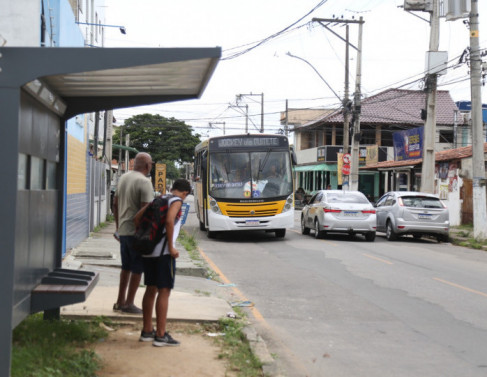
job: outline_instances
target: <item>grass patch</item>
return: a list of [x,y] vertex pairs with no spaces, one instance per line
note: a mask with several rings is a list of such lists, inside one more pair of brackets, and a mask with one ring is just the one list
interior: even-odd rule
[[100,326],[100,320],[88,322],[79,320],[73,321],[62,320],[44,321],[41,313],[28,317],[13,330],[13,339],[11,377],[92,377],[100,367],[101,361],[89,345],[107,336],[107,332]]
[[265,376],[262,369],[263,363],[253,354],[247,339],[242,330],[245,325],[245,314],[239,308],[235,308],[240,319],[222,318],[218,324],[208,325],[213,327],[206,330],[210,331],[223,333],[226,335],[219,337],[215,337],[214,341],[221,347],[222,351],[218,356],[220,359],[224,359],[228,361],[228,366],[229,370],[235,373],[239,377],[250,377]]
[[192,260],[199,261],[203,262],[203,261],[200,255],[197,250],[197,244],[196,240],[193,235],[191,235],[183,229],[181,229],[180,233],[179,233],[177,241],[187,250]]
[[[215,337],[214,341],[221,347],[222,351],[219,355],[219,358],[228,360],[228,368],[239,377],[253,377],[264,376],[262,368],[262,362],[253,354],[248,341],[242,330],[245,326],[246,314],[240,307],[233,308],[239,319],[223,318],[216,324],[205,324],[205,331],[210,332],[224,333],[225,335],[221,337]],[[213,271],[207,267],[198,250],[196,241],[193,235],[188,234],[185,230],[181,230],[177,241],[187,250],[191,258],[196,264],[200,263],[207,268],[207,274],[208,278],[219,281],[219,276]],[[210,293],[195,290],[196,293],[205,295]]]
[[186,231],[182,229],[179,234],[177,240],[188,252],[189,256],[196,266],[201,267],[206,269],[206,277],[212,280],[219,281],[218,275],[212,270],[208,267],[198,251],[197,242],[194,236],[190,234]]

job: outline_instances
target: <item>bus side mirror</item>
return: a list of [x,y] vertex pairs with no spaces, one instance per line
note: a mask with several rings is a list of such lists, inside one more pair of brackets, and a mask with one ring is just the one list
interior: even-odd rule
[[297,157],[295,152],[293,148],[291,151],[291,156],[292,164],[293,166],[297,165]]

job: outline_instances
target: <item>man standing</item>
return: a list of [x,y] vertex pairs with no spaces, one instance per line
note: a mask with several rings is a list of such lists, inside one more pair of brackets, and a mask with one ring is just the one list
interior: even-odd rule
[[[143,258],[144,268],[144,275],[146,290],[143,299],[143,329],[140,337],[140,341],[152,341],[154,346],[178,346],[180,343],[169,335],[166,331],[167,316],[170,293],[174,286],[176,267],[175,259],[179,257],[179,252],[174,246],[176,240],[181,226],[180,222],[182,203],[187,196],[191,191],[191,185],[186,179],[177,179],[174,183],[172,187],[168,202],[168,208],[165,223],[166,236],[156,245],[153,253]],[[155,301],[157,329],[153,331],[152,316]]]
[[118,298],[113,307],[113,311],[121,311],[127,313],[138,314],[143,313],[141,309],[135,306],[134,302],[135,296],[141,280],[141,275],[143,271],[143,263],[141,255],[132,248],[133,239],[135,234],[135,229],[134,218],[139,209],[152,201],[154,196],[151,182],[149,178],[152,167],[152,160],[150,155],[146,153],[138,153],[135,158],[134,166],[134,170],[126,173],[121,177],[118,183],[114,199],[113,208],[117,231],[114,236],[120,241],[120,246],[122,266],[120,277]]

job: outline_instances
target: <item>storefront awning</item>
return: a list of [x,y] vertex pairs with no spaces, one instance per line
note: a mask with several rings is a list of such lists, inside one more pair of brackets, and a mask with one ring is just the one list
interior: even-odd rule
[[135,153],[139,153],[140,152],[136,149],[132,147],[129,147],[117,144],[112,144],[112,148],[115,149],[123,150]]
[[319,164],[317,165],[310,165],[296,166],[292,169],[297,172],[310,171],[336,171],[337,169],[336,164]]

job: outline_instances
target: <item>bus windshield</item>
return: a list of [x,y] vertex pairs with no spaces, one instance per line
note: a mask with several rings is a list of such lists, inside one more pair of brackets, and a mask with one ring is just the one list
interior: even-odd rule
[[287,196],[292,193],[292,176],[289,152],[285,151],[270,151],[232,152],[219,152],[210,154],[210,195],[215,198],[224,199],[246,199],[255,198],[266,199]]

